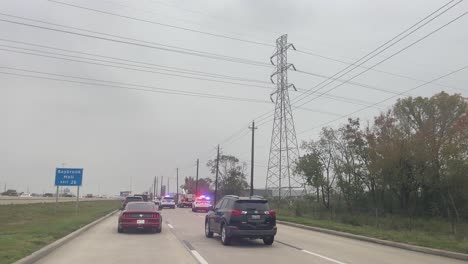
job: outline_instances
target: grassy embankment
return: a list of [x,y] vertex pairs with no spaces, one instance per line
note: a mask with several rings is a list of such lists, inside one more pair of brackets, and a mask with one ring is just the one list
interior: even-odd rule
[[54,203],[30,204],[0,205],[0,264],[4,264],[11,263],[26,256],[48,244],[76,230],[116,209],[120,206],[120,201],[114,200],[104,200],[100,201],[94,201],[80,202],[80,208],[78,216],[75,213],[75,203],[72,202],[60,203],[56,215],[54,212]]

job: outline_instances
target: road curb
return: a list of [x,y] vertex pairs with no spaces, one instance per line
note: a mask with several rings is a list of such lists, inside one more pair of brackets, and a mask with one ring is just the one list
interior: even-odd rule
[[32,264],[36,262],[49,254],[66,243],[80,235],[102,221],[108,218],[120,210],[117,209],[106,215],[67,235],[36,251],[29,255],[13,263],[16,264]]
[[294,223],[290,222],[282,221],[277,220],[277,223],[289,226],[320,232],[343,237],[374,243],[382,245],[389,246],[412,251],[434,255],[439,256],[452,258],[461,260],[468,261],[468,254],[454,252],[436,249],[418,246],[412,245],[396,242],[369,237],[338,231],[316,227],[299,224]]

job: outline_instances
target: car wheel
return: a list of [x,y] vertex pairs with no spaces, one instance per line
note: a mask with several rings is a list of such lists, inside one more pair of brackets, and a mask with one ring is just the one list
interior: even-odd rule
[[192,208],[192,212],[195,212],[195,210],[196,209]]
[[211,232],[209,222],[207,221],[205,221],[205,236],[208,238],[212,238],[213,236],[213,232]]
[[224,225],[222,225],[221,230],[221,241],[223,245],[230,245],[231,241],[231,237],[228,236],[226,229]]
[[270,236],[272,237],[264,237],[263,240],[264,244],[268,245],[272,245],[274,241],[274,236]]
[[155,233],[161,233],[162,232],[162,228],[160,225],[160,227],[155,229]]
[[117,231],[119,232],[117,233],[124,233],[124,229],[119,227],[118,227]]

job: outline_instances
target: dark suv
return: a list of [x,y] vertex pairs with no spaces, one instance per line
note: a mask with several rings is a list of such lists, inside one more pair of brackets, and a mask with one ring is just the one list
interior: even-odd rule
[[209,213],[205,216],[205,235],[209,238],[213,237],[213,233],[217,233],[221,235],[221,242],[225,245],[229,245],[233,237],[244,237],[252,239],[257,239],[261,238],[265,244],[270,245],[274,243],[274,237],[277,233],[276,220],[276,212],[270,209],[269,205],[267,200],[260,196],[242,197],[232,195],[228,195],[223,197]]

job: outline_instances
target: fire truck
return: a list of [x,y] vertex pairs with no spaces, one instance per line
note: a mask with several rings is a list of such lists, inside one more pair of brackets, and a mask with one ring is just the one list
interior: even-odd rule
[[192,207],[192,202],[193,204],[194,198],[195,196],[192,194],[179,194],[178,201],[178,206],[179,208]]

